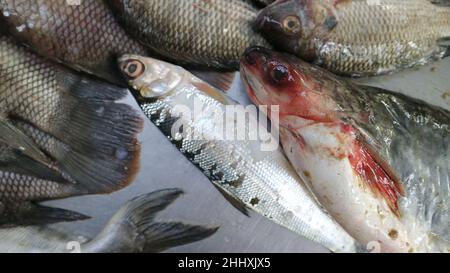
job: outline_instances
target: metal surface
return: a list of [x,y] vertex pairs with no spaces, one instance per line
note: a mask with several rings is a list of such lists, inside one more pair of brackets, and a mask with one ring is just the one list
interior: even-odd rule
[[[121,205],[132,197],[158,189],[172,187],[179,187],[187,193],[158,217],[165,220],[182,220],[190,222],[217,225],[221,226],[220,230],[213,236],[203,241],[169,250],[172,252],[326,252],[326,249],[287,230],[254,213],[247,217],[240,213],[225,200],[202,173],[197,169],[183,156],[172,145],[155,126],[146,120],[145,129],[140,138],[142,145],[142,156],[140,173],[131,186],[119,192],[104,196],[88,196],[50,202],[46,203],[73,210],[92,216],[92,219],[84,222],[59,224],[58,226],[73,230],[83,235],[93,236],[98,233],[112,215]],[[396,74],[369,79],[362,79],[358,81],[404,93],[450,110],[450,58],[415,70],[408,70]],[[248,103],[246,96],[238,78],[237,78],[230,95],[242,103]],[[130,102],[138,109],[136,104],[130,96]]]

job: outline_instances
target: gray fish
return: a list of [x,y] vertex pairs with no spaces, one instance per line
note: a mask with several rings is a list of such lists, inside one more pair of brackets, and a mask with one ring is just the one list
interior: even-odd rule
[[248,46],[255,45],[270,45],[252,29],[251,24],[256,17],[258,9],[251,4],[241,0],[224,1],[220,0],[188,0],[182,1],[152,0],[148,1],[136,0],[112,0],[111,2],[127,29],[131,33],[154,52],[176,63],[186,65],[193,65],[203,68],[215,68],[231,70],[238,70],[240,57]]
[[111,219],[101,232],[92,240],[64,232],[50,226],[41,226],[0,229],[0,252],[5,253],[62,253],[66,252],[79,253],[119,253],[142,252],[160,252],[170,248],[204,239],[215,233],[218,228],[186,224],[179,222],[159,222],[155,220],[156,215],[163,210],[177,199],[183,193],[177,189],[167,189],[150,193],[133,199],[123,206]]
[[287,51],[307,61],[316,63],[337,74],[352,76],[376,75],[426,63],[444,57],[449,45],[448,40],[450,36],[450,8],[436,5],[427,0],[379,0],[375,1],[359,0],[289,0],[278,2],[261,11],[255,24],[265,37],[280,49]]
[[41,55],[61,61],[83,71],[91,73],[117,84],[123,84],[117,69],[116,59],[120,56],[127,53],[146,55],[146,49],[126,33],[116,20],[112,11],[103,0],[80,1],[80,3],[71,5],[68,0],[40,0],[34,1],[0,0],[0,16],[2,21],[2,28],[7,28],[12,35],[32,48]]
[[33,206],[30,202],[90,193],[92,194],[107,193],[123,188],[131,182],[139,167],[140,147],[136,137],[142,128],[142,118],[131,106],[114,102],[123,98],[128,94],[128,90],[81,75],[45,59],[16,44],[11,38],[3,36],[0,40],[0,224],[9,219],[15,222],[45,220],[44,214],[55,220],[68,218],[59,211],[46,211],[40,207]]
[[[358,251],[363,249],[337,224],[326,214],[307,190],[278,147],[278,142],[264,127],[259,128],[260,134],[265,134],[264,141],[250,136],[258,124],[255,113],[245,111],[243,106],[235,110],[244,117],[248,116],[249,122],[240,127],[232,128],[228,125],[238,123],[233,114],[224,117],[228,107],[236,104],[221,92],[202,81],[180,67],[153,59],[138,56],[126,55],[120,59],[122,71],[135,91],[139,104],[147,116],[189,160],[199,168],[231,203],[243,212],[250,208],[277,223],[303,236],[319,243],[333,251],[342,252]],[[241,136],[235,140],[220,137],[228,133]],[[263,148],[263,143],[273,144]],[[186,112],[198,114],[193,117]]]
[[355,85],[324,70],[309,64],[293,56],[261,48],[250,48],[242,60],[242,77],[246,85],[249,96],[255,104],[279,107],[281,141],[286,154],[293,166],[309,185],[320,202],[349,233],[362,244],[368,244],[383,252],[449,252],[450,245],[450,112],[409,97],[380,89]]

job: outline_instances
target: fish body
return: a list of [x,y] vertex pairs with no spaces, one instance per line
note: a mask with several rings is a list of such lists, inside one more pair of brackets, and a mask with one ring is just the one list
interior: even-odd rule
[[[278,147],[278,141],[264,128],[258,128],[265,136],[265,143],[271,143],[276,145],[264,148],[262,141],[250,135],[258,124],[255,118],[256,113],[246,111],[244,107],[238,108],[236,114],[244,117],[248,115],[249,123],[239,127],[229,126],[239,123],[234,115],[225,115],[227,108],[236,104],[221,92],[200,80],[182,68],[157,60],[129,55],[120,58],[123,73],[129,79],[129,83],[137,92],[136,97],[144,112],[149,118],[188,159],[200,169],[233,205],[245,212],[250,208],[277,223],[303,236],[319,243],[333,251],[344,252],[358,251],[363,249],[326,214],[307,190]],[[237,139],[225,137],[231,132],[231,136],[240,135]]]
[[449,244],[450,218],[450,161],[448,155],[450,151],[450,115],[448,111],[402,95],[379,89],[354,85],[328,72],[289,55],[278,53],[262,48],[253,48],[248,50],[242,61],[242,75],[250,97],[255,104],[280,107],[280,127],[281,141],[286,154],[299,175],[307,181],[319,201],[338,222],[356,239],[363,245],[369,244],[383,252],[447,252]]
[[110,8],[103,0],[85,1],[80,1],[79,5],[71,5],[65,0],[46,0],[30,1],[0,0],[0,14],[10,33],[40,54],[50,58],[56,59],[78,69],[91,73],[117,84],[123,84],[117,71],[116,59],[123,54],[130,53],[146,55],[146,49],[130,36],[126,32],[119,24]]
[[157,222],[154,217],[178,198],[182,192],[177,189],[165,189],[137,197],[125,204],[111,219],[101,232],[95,238],[90,239],[65,232],[50,226],[35,226],[0,229],[0,252],[5,253],[92,253],[159,252],[169,248],[201,240],[214,234],[217,228],[211,227],[190,225],[179,222]]
[[362,76],[382,74],[405,68],[427,63],[432,60],[442,58],[445,54],[448,46],[445,42],[450,36],[450,8],[436,5],[427,0],[383,0],[377,1],[355,0],[350,1],[344,0],[337,1],[327,0],[314,1],[310,0],[290,0],[280,2],[272,5],[261,12],[256,22],[256,27],[279,48],[294,54],[309,62],[313,62],[337,74],[348,76]]
[[122,188],[130,183],[138,169],[140,148],[137,137],[142,128],[142,119],[131,106],[114,102],[125,97],[128,91],[109,84],[92,79],[49,61],[16,44],[10,37],[2,36],[0,40],[0,201],[0,224],[10,221],[21,224],[45,221],[53,222],[59,219],[67,219],[69,215],[62,211],[44,209],[31,203],[89,193],[93,194],[108,193]]
[[264,39],[252,29],[251,23],[256,17],[258,9],[251,4],[241,0],[222,1],[218,0],[191,0],[181,1],[153,0],[149,1],[129,0],[116,0],[110,1],[128,30],[153,52],[179,64],[195,66],[201,68],[214,68],[232,70],[238,70],[239,58],[249,45],[269,45]]

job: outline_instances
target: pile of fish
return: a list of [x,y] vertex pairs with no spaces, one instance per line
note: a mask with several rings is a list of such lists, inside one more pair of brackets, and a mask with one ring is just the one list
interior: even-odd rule
[[[40,0],[28,1],[0,0],[0,239],[0,252],[65,252],[76,242],[80,252],[154,252],[203,239],[215,233],[217,228],[154,221],[156,214],[172,203],[182,192],[177,189],[162,190],[135,198],[126,204],[94,239],[82,239],[50,225],[57,222],[85,220],[89,217],[76,212],[38,205],[43,201],[90,194],[109,194],[130,185],[139,170],[140,145],[137,139],[143,128],[142,118],[132,107],[120,101],[131,91],[145,114],[186,158],[201,170],[231,204],[245,214],[252,210],[298,234],[316,242],[335,252],[366,252],[375,249],[382,252],[450,252],[450,112],[411,97],[372,87],[357,85],[352,77],[375,76],[418,66],[447,57],[450,37],[450,1],[412,0],[282,0],[276,1],[222,0],[149,1],[131,0],[94,1]],[[238,72],[251,101],[264,109],[272,124],[261,126],[265,118],[239,104],[226,93]],[[238,113],[232,116],[225,115],[232,106]],[[236,115],[246,119],[242,125]]]

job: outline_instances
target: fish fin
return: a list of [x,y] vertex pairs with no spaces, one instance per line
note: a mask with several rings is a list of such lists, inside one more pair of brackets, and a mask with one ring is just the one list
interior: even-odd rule
[[445,37],[443,38],[442,38],[437,41],[439,46],[444,49],[445,49],[444,55],[443,56],[444,58],[450,56],[450,37]]
[[247,207],[243,202],[239,200],[231,194],[229,193],[218,185],[214,183],[213,185],[215,186],[215,187],[224,198],[235,208],[243,214],[248,217],[250,217],[249,212]]
[[33,139],[41,149],[47,153],[51,158],[55,160],[57,166],[65,176],[65,178],[76,182],[79,188],[84,190],[88,193],[93,194],[109,193],[127,186],[133,179],[136,174],[139,167],[139,146],[135,142],[124,143],[125,147],[123,151],[123,156],[118,156],[109,152],[96,151],[92,148],[92,154],[79,148],[73,143],[68,144],[46,133],[28,123],[20,121],[15,121],[16,126]]
[[366,182],[373,192],[379,195],[384,199],[391,210],[396,216],[400,217],[400,213],[398,205],[398,201],[399,197],[404,195],[404,188],[398,177],[385,160],[366,142],[360,139],[356,139],[354,143],[354,147],[352,152],[349,156],[349,160],[354,170],[363,181]]
[[[60,108],[65,110],[58,118],[54,125],[47,126],[44,131],[30,123],[25,128],[27,132],[46,154],[56,161],[63,171],[76,181],[83,184],[93,193],[109,193],[120,189],[130,184],[139,169],[140,157],[140,146],[136,135],[143,130],[143,120],[140,114],[128,104],[115,102],[120,99],[124,99],[128,94],[128,90],[78,74],[65,71],[57,74],[57,79],[61,92]],[[54,147],[47,147],[51,141]],[[18,120],[23,125],[26,121]]]
[[439,6],[450,6],[450,0],[429,0],[431,3]]
[[[104,252],[158,252],[180,245],[189,243],[203,239],[210,236],[217,231],[217,227],[208,227],[198,226],[180,223],[169,223],[153,222],[156,215],[175,201],[183,192],[178,189],[165,189],[140,196],[130,201],[117,212],[104,229],[91,243],[91,247],[97,251]],[[102,247],[111,245],[109,240],[114,240],[114,249],[102,249]],[[95,247],[96,245],[101,247]]]
[[0,163],[0,170],[3,172],[7,172],[14,173],[45,180],[52,181],[59,183],[69,183],[58,170],[49,166],[36,161],[25,155],[17,151],[11,151],[11,153],[6,159],[4,156]]
[[61,222],[68,222],[85,220],[91,217],[76,212],[63,209],[43,206],[29,202],[24,202],[18,204],[10,205],[6,204],[2,204],[2,210],[0,213],[0,226],[5,227],[20,226],[49,224]]
[[215,87],[225,92],[229,91],[231,88],[236,75],[236,72],[219,72],[215,71],[197,70],[188,70],[197,77]]
[[438,38],[438,42],[437,40],[439,46],[446,48],[449,48],[450,46],[450,37],[444,37],[439,39]]
[[32,140],[31,138],[26,135],[20,130],[13,125],[9,120],[0,120],[0,141],[7,145],[19,150],[30,157],[40,162],[45,163],[49,163],[49,159],[45,155],[37,146]]
[[164,222],[160,223],[156,223],[152,224],[144,231],[144,235],[148,240],[144,248],[144,252],[160,252],[168,249],[174,247],[199,241],[211,236],[218,230],[218,227],[209,227],[187,224],[179,222]]

